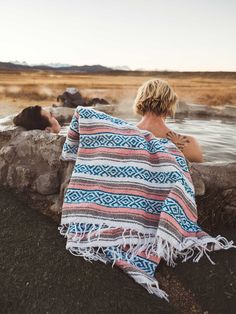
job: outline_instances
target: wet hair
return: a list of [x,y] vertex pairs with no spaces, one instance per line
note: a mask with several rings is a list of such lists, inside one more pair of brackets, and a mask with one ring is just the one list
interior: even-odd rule
[[146,82],[139,88],[134,104],[134,111],[138,114],[144,116],[148,112],[154,113],[159,116],[161,115],[166,116],[173,116],[175,112],[178,99],[176,94],[173,90],[168,84],[168,83],[160,79],[153,79]]
[[44,116],[43,117],[41,113],[42,107],[37,105],[35,106],[31,106],[24,109],[16,116],[14,117],[13,121],[16,126],[21,126],[25,128],[27,130],[31,130],[36,129],[45,130],[46,128],[51,126],[51,124],[48,119],[48,118]]

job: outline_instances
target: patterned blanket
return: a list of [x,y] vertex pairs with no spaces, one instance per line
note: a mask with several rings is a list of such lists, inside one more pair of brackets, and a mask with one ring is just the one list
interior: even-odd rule
[[65,193],[59,232],[67,238],[66,248],[74,255],[81,256],[90,261],[97,260],[104,262],[109,262],[119,267],[150,292],[162,298],[168,299],[167,293],[161,290],[154,276],[157,267],[163,258],[169,265],[174,266],[176,258],[180,257],[185,261],[192,257],[196,263],[204,254],[210,259],[208,252],[217,249],[226,249],[233,247],[233,243],[220,236],[214,238],[210,236],[197,225],[197,211],[194,190],[187,163],[183,155],[170,140],[154,137],[150,132],[141,130],[136,127],[122,120],[88,108],[77,107],[73,116],[63,148],[61,160],[74,160],[75,164],[70,181]]

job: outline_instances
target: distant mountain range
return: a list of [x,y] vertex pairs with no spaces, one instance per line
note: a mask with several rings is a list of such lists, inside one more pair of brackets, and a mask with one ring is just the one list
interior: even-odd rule
[[123,66],[112,68],[107,67],[100,65],[87,65],[79,66],[66,64],[56,63],[44,64],[34,65],[30,65],[25,62],[14,61],[12,62],[0,62],[0,71],[30,71],[34,70],[51,71],[77,73],[99,73],[119,71],[130,71],[129,67]]
[[115,75],[118,74],[132,75],[135,73],[141,75],[159,75],[171,77],[179,77],[180,73],[183,76],[188,77],[191,75],[200,75],[203,77],[225,77],[232,78],[236,79],[236,72],[220,71],[180,71],[160,70],[156,69],[150,70],[140,69],[132,70],[126,66],[107,67],[100,65],[87,65],[79,66],[66,64],[56,63],[43,64],[33,65],[29,65],[26,61],[21,62],[17,61],[7,62],[0,62],[0,71],[7,72],[11,72],[18,71],[16,72],[25,71],[43,71],[63,73],[110,73]]

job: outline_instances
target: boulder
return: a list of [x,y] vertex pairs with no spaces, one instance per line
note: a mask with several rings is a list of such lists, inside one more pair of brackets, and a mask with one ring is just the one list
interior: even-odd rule
[[216,106],[211,106],[198,104],[194,104],[190,103],[188,104],[182,101],[180,101],[177,107],[176,114],[177,118],[179,116],[191,116],[195,117],[202,116],[209,118],[209,117],[226,118],[232,118],[236,117],[236,106],[232,105]]
[[92,106],[98,104],[106,105],[110,103],[109,102],[102,98],[93,98],[89,100],[87,104],[89,105],[87,106]]
[[115,106],[111,104],[97,104],[93,106],[93,109],[104,112],[108,114],[113,114],[115,110]]
[[191,167],[191,173],[196,192],[196,199],[198,206],[199,219],[207,226],[215,226],[221,223],[228,225],[235,225],[236,219],[236,162],[208,162],[200,164],[194,163]]
[[188,115],[188,114],[190,110],[189,105],[186,103],[182,101],[180,101],[177,106],[176,114],[181,114]]
[[60,102],[64,107],[75,108],[78,106],[86,106],[84,107],[93,106],[98,104],[105,105],[109,105],[109,102],[106,100],[102,98],[93,98],[91,99],[83,98],[81,94],[77,88],[67,88],[65,92],[57,97],[57,102]]
[[64,168],[61,164],[59,158],[64,140],[62,136],[38,130],[26,131],[21,128],[11,127],[7,126],[6,129],[0,132],[0,184],[11,188],[15,191],[20,192],[23,198],[26,198],[27,202],[33,207],[39,208],[41,211],[55,217],[54,213],[50,211],[50,207],[57,201],[60,190],[61,181],[60,179]]
[[[58,220],[61,209],[65,189],[69,181],[74,166],[74,162],[62,161],[59,159],[64,141],[65,141],[65,136],[45,132],[40,130],[26,131],[18,127],[8,126],[2,127],[0,134],[0,184],[19,193],[24,200],[31,206],[52,217]],[[209,162],[211,163],[191,164],[191,172],[196,192],[196,198],[198,206],[200,222],[209,227],[215,224],[222,222],[226,224],[234,224],[236,220],[236,162],[229,163],[217,162]]]
[[225,105],[223,111],[223,115],[226,116],[233,118],[235,118],[236,116],[236,106],[229,105]]
[[82,96],[80,92],[75,88],[67,88],[65,92],[57,97],[57,101],[63,103],[61,104],[65,107],[76,108],[79,104],[79,106],[83,106],[86,105],[86,101],[85,100]]

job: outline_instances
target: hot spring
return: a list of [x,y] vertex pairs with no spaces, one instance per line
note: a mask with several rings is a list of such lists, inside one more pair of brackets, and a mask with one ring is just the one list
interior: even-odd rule
[[[235,119],[221,118],[204,119],[199,117],[193,118],[187,117],[183,118],[167,119],[167,125],[172,129],[177,132],[182,134],[191,135],[195,136],[198,140],[202,148],[204,157],[204,161],[227,161],[229,162],[236,161],[236,143],[235,139],[236,129]],[[116,117],[119,117],[129,122],[129,123],[136,124],[138,120],[133,117],[129,115],[120,114],[115,114]],[[68,126],[67,124],[62,127],[61,134],[66,134]]]

